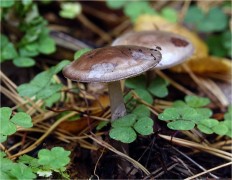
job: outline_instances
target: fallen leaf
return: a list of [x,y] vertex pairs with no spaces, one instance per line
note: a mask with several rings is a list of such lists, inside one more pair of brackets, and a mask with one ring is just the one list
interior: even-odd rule
[[[218,73],[227,74],[231,73],[232,67],[232,62],[229,60],[224,58],[209,56],[208,57],[204,57],[200,58],[192,59],[184,63],[191,69],[191,71],[198,74],[209,73]],[[176,72],[186,72],[181,64],[172,68],[171,69]]]
[[93,119],[89,118],[89,120],[87,117],[83,117],[79,119],[74,121],[70,121],[68,120],[63,122],[59,124],[58,128],[61,129],[66,130],[66,131],[71,133],[73,134],[77,134],[86,128],[86,127],[93,122]]

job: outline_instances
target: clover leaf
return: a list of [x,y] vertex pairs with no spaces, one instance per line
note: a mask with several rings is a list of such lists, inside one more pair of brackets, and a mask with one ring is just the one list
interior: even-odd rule
[[125,85],[127,88],[136,89],[146,89],[146,80],[145,76],[141,75],[142,76],[139,76],[132,78],[127,79]]
[[0,7],[4,8],[8,8],[14,5],[16,1],[14,0],[3,0],[2,2],[1,0]]
[[173,121],[168,123],[167,125],[170,129],[177,130],[190,130],[194,128],[195,124],[194,122],[183,120],[176,120],[178,121]]
[[27,114],[23,112],[18,112],[20,113],[16,113],[11,119],[11,123],[12,122],[16,124],[23,127],[28,128],[32,127],[33,125],[31,121],[31,117]]
[[170,84],[167,81],[159,77],[158,77],[156,78],[155,78],[149,86],[148,89],[151,94],[158,97],[162,98],[168,95],[168,91],[167,86]]
[[212,8],[207,12],[206,13],[201,9],[195,6],[193,6],[189,8],[184,20],[186,23],[194,25],[198,31],[203,32],[208,32],[221,31],[225,29],[227,25],[227,21],[228,21],[226,14],[218,7],[214,7]]
[[20,67],[30,67],[35,65],[35,60],[31,58],[27,57],[17,57],[13,59],[13,62],[15,66]]
[[224,119],[227,120],[232,121],[232,106],[231,104],[228,108],[228,112],[224,114]]
[[143,135],[149,135],[153,133],[153,127],[154,123],[153,120],[148,117],[144,117],[139,119],[138,120],[134,125],[134,127],[133,125],[134,129],[140,134]]
[[123,7],[127,2],[127,0],[107,0],[106,3],[107,6],[112,9],[119,9]]
[[111,129],[109,134],[111,138],[122,142],[125,143],[129,143],[133,142],[136,138],[137,137],[136,132],[137,132],[142,135],[148,135],[152,133],[153,133],[153,120],[150,119],[150,118],[142,116],[138,116],[135,114],[129,114],[112,122],[112,129]]
[[156,13],[154,9],[149,5],[149,2],[145,1],[133,1],[126,3],[123,10],[125,15],[128,15],[126,16],[130,17],[131,21],[134,22],[135,22],[136,18],[142,14],[154,14]]
[[130,127],[119,127],[111,129],[109,134],[111,138],[122,142],[125,143],[129,143],[133,142],[136,138],[137,136],[134,130]]
[[207,98],[195,96],[189,95],[185,97],[185,101],[187,105],[191,106],[189,107],[193,107],[195,108],[205,106],[209,104],[210,102],[211,101]]
[[147,90],[141,89],[135,89],[134,91],[139,97],[140,98],[144,101],[148,103],[148,104],[152,104],[153,103],[153,99],[149,92]]
[[48,70],[40,73],[35,76],[29,83],[21,84],[23,85],[18,86],[17,90],[20,96],[22,96],[31,97],[36,96],[37,99],[41,99],[46,100],[47,98],[47,104],[51,105],[55,100],[59,100],[60,95],[56,93],[58,93],[61,90],[62,86],[61,84],[56,84],[52,82],[53,78],[54,75],[61,71],[63,67],[64,67],[71,62],[67,60],[63,60],[58,64],[56,66],[52,67]]
[[3,107],[1,108],[0,109],[0,118],[1,116],[0,123],[1,123],[0,130],[0,142],[4,142],[7,138],[8,135],[10,135],[14,134],[17,130],[17,125],[20,126],[27,128],[29,128],[33,126],[32,122],[31,121],[31,117],[27,114],[23,112],[16,113],[11,119],[12,111],[9,107]]
[[150,113],[151,115],[150,111],[145,105],[141,104],[137,106],[132,112],[133,114],[137,115],[138,118],[143,117],[150,117]]
[[128,127],[132,126],[135,122],[137,117],[136,116],[135,114],[131,114],[127,115],[112,122],[112,127]]
[[198,122],[202,117],[194,108],[188,107],[182,107],[184,108],[176,107],[171,107],[173,108],[168,108],[163,111],[163,113],[159,114],[158,117],[160,120],[169,121],[170,121],[167,126],[171,129],[178,130],[189,130],[194,128],[196,122],[197,124]]
[[36,175],[33,173],[31,168],[29,167],[28,167],[22,163],[19,163],[15,164],[14,168],[12,168],[10,172],[12,176],[16,177],[18,179],[32,179],[36,178]]
[[57,170],[64,167],[65,166],[69,163],[70,159],[68,156],[70,155],[70,151],[67,151],[65,150],[61,147],[54,147],[50,150],[44,149],[39,151],[38,156],[38,163],[41,165],[43,165],[50,168],[54,170]]
[[230,137],[232,136],[228,134],[232,132],[230,132],[231,130],[231,123],[228,127],[227,125],[229,125],[224,122],[226,121],[222,122],[221,122],[217,125],[212,128],[213,132],[219,135],[227,135]]
[[220,123],[216,120],[214,119],[203,119],[197,124],[197,128],[202,132],[206,134],[212,134],[214,132],[212,128],[215,126],[216,126]]

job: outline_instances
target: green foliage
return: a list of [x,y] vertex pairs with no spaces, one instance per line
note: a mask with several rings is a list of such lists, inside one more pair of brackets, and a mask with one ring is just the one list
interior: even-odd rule
[[123,10],[125,15],[126,15],[130,18],[132,22],[136,22],[135,21],[140,15],[145,14],[156,14],[155,10],[151,7],[148,1],[128,1],[127,5],[126,3]]
[[141,117],[143,118],[139,118],[137,122],[135,123],[133,127],[134,127],[134,128],[139,134],[144,135],[149,135],[153,133],[153,126],[154,124],[153,120],[148,117]]
[[17,57],[13,59],[14,66],[15,65],[18,67],[30,67],[35,65],[35,63],[34,59],[27,57]]
[[111,138],[122,142],[125,143],[129,143],[133,142],[136,138],[137,136],[136,132],[142,135],[149,135],[153,133],[153,127],[154,123],[153,120],[148,117],[142,116],[139,112],[140,116],[138,116],[135,114],[129,114],[112,122],[112,129],[110,130],[110,134],[109,134]]
[[[205,12],[203,10],[196,6],[191,6],[188,11],[185,17],[185,22],[188,24],[192,25],[197,31],[207,33],[206,36],[206,42],[209,48],[209,53],[221,57],[226,57],[224,56],[232,57],[231,44],[231,32],[230,32],[228,24],[229,24],[229,19],[227,15],[223,11],[223,4],[222,7],[214,7]],[[231,7],[231,3],[229,3],[230,8]]]
[[230,31],[226,31],[220,34],[213,34],[208,36],[206,42],[209,48],[209,52],[214,55],[221,57],[223,57],[227,56],[232,57],[231,46],[231,35]]
[[151,6],[151,2],[147,1],[148,0],[143,1],[139,1],[123,0],[107,0],[106,3],[109,8],[114,9],[122,9],[125,15],[129,17],[131,21],[131,22],[135,22],[138,17],[145,14],[156,15],[161,16],[171,22],[177,22],[178,15],[177,17],[177,11],[172,8],[167,7],[163,9],[162,9],[160,13],[157,13],[155,9]]
[[48,70],[40,73],[35,76],[30,82],[30,83],[23,84],[19,86],[18,86],[17,90],[20,96],[32,97],[35,96],[37,100],[38,99],[42,99],[45,100],[46,106],[50,106],[59,99],[60,95],[60,91],[63,86],[63,85],[55,83],[53,80],[53,76],[60,72],[64,67],[70,63],[68,60],[64,60],[57,64],[56,66],[52,67]]
[[185,17],[185,21],[186,23],[194,25],[198,31],[203,32],[210,32],[226,30],[224,29],[227,27],[228,19],[224,12],[218,7],[211,8],[208,12],[205,12],[196,6],[191,6],[193,7],[190,7]]
[[206,98],[195,96],[193,96],[189,95],[185,97],[185,101],[187,105],[191,107],[196,108],[208,105],[210,102],[211,101],[207,98]]
[[186,96],[184,101],[178,100],[173,103],[172,107],[165,109],[162,113],[158,115],[158,119],[165,121],[168,121],[168,125],[167,123],[168,128],[175,130],[190,130],[194,128],[196,124],[197,125],[196,127],[202,132],[206,134],[210,134],[215,133],[219,135],[226,135],[230,137],[232,137],[232,128],[231,124],[232,120],[232,109],[231,105],[228,109],[228,111],[224,116],[224,121],[219,121],[210,117],[212,116],[212,112],[210,109],[203,107],[210,103],[210,99],[201,97],[193,96]]
[[178,19],[178,14],[176,10],[172,8],[168,7],[166,7],[162,9],[161,12],[161,16],[167,20],[171,22],[176,23]]
[[14,5],[15,4],[15,0],[1,0],[0,7],[3,8],[8,8]]
[[17,50],[16,52],[14,45],[12,44],[14,43],[9,42],[8,38],[4,35],[0,34],[0,46],[1,54],[0,61],[1,63],[7,60],[10,60],[18,56]]
[[135,93],[143,100],[152,105],[153,99],[151,95],[153,95],[162,98],[167,96],[168,95],[168,91],[167,87],[169,84],[169,83],[160,77],[156,77],[147,87],[147,81],[145,77],[146,76],[137,76],[139,77],[131,78],[126,80],[126,87],[133,89],[134,89]]
[[39,15],[38,9],[36,3],[30,0],[25,0],[14,3],[16,1],[7,1],[3,0],[5,1],[1,1],[1,5],[4,7],[4,11],[2,13],[2,20],[5,24],[10,23],[9,17],[11,17],[10,13],[15,15],[14,19],[16,26],[13,28],[17,29],[18,33],[22,34],[21,39],[17,39],[17,43],[16,41],[14,45],[11,41],[10,43],[9,39],[5,35],[1,34],[1,63],[8,60],[13,60],[14,65],[21,67],[30,67],[35,65],[35,61],[33,57],[39,55],[40,53],[45,54],[50,54],[56,51],[54,40],[49,36],[49,31],[46,26],[47,26],[47,22],[43,17]]
[[81,13],[82,9],[81,4],[77,2],[65,2],[61,4],[61,11],[59,13],[60,16],[64,18],[73,19],[79,15]]
[[75,52],[74,56],[74,60],[76,60],[80,57],[87,52],[91,50],[91,48],[84,48],[82,49],[81,49],[76,52]]
[[34,179],[38,176],[47,177],[51,176],[53,172],[57,172],[61,174],[65,179],[69,176],[65,173],[66,168],[64,167],[69,163],[70,159],[68,156],[70,155],[70,151],[66,151],[61,147],[55,147],[51,149],[52,150],[43,149],[38,152],[38,158],[36,158],[26,155],[20,156],[17,162],[14,162],[7,158],[5,152],[4,154],[1,150],[0,153],[1,153],[0,160],[1,164],[0,179]]
[[142,76],[139,76],[132,78],[127,79],[125,83],[126,87],[132,89],[146,89],[146,81],[147,83],[145,76],[141,75]]
[[148,88],[149,92],[153,95],[160,98],[166,97],[168,95],[168,91],[167,87],[169,84],[169,83],[160,77],[158,77],[154,79],[151,83]]
[[146,103],[151,104],[153,103],[153,99],[151,95],[147,90],[143,89],[135,89],[134,91],[140,98],[146,102]]
[[200,117],[200,116],[195,110],[195,109],[190,107],[178,108],[172,107],[174,108],[168,108],[163,111],[163,113],[159,114],[158,118],[161,120],[168,121],[172,121],[168,123],[168,127],[171,129],[176,130],[190,130],[194,128],[195,124],[198,120]]
[[10,135],[14,134],[17,130],[17,126],[20,126],[25,128],[29,128],[33,126],[31,118],[29,115],[23,112],[19,112],[15,114],[12,117],[12,110],[8,107],[4,107],[0,108],[0,124],[1,122],[0,131],[0,143],[6,141],[8,135]]
[[69,163],[70,160],[68,156],[70,155],[70,151],[65,151],[63,148],[59,147],[55,147],[50,150],[44,149],[39,151],[38,156],[38,162],[39,164],[49,168],[53,170],[56,170],[62,168]]
[[137,106],[136,107],[132,112],[133,114],[137,115],[138,118],[145,117],[150,117],[150,113],[151,115],[150,111],[145,105],[141,104]]
[[114,9],[119,9],[123,7],[128,1],[126,0],[116,0],[118,1],[112,0],[107,0],[106,3],[109,8]]

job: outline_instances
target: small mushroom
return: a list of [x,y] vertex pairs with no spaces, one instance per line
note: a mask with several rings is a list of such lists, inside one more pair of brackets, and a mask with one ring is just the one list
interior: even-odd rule
[[179,35],[173,33],[162,31],[156,31],[151,31],[132,32],[125,34],[116,39],[112,44],[112,46],[123,45],[133,45],[146,47],[148,48],[159,49],[162,54],[162,59],[158,65],[154,68],[161,69],[165,69],[181,63],[193,54],[194,50],[192,43],[185,38]]
[[123,96],[121,88],[120,80],[139,75],[140,74],[156,66],[160,62],[161,58],[161,53],[156,49],[130,45],[126,46],[112,46],[95,49],[88,52],[81,56],[78,60],[74,61],[63,69],[63,73],[65,77],[74,81],[83,82],[107,82],[108,84],[109,93],[111,106],[111,119],[113,120],[123,116],[127,113],[125,107],[123,100]]

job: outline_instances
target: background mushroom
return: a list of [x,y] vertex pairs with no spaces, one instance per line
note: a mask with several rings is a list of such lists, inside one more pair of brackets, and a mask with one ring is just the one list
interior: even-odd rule
[[152,30],[154,31],[149,31],[131,32],[123,35],[116,39],[112,44],[112,46],[121,45],[133,45],[146,47],[148,48],[159,49],[162,54],[162,59],[159,63],[155,68],[161,69],[165,69],[176,65],[181,63],[193,54],[194,50],[192,43],[185,38],[179,35],[173,33],[162,31],[156,31]]
[[74,81],[83,82],[107,82],[108,84],[111,108],[111,119],[113,120],[123,116],[126,114],[126,110],[123,99],[123,95],[121,89],[120,80],[135,76],[140,74],[156,66],[160,62],[161,58],[161,54],[157,48],[149,48],[130,45],[126,46],[115,46],[100,48],[90,51],[86,53],[77,60],[73,62],[62,70],[65,77]]

